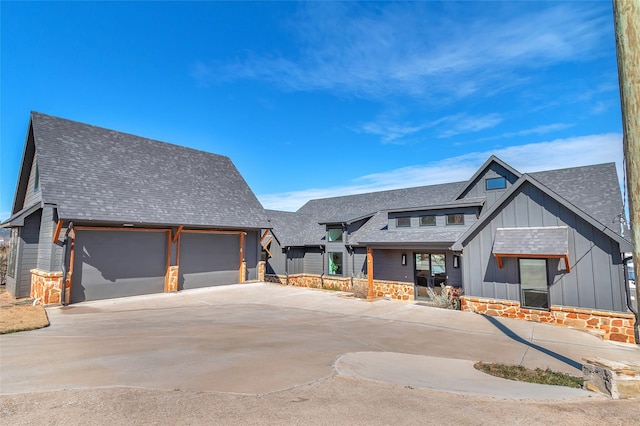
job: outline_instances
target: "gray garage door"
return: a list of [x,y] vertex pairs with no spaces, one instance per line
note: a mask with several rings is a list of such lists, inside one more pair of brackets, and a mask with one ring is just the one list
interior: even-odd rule
[[240,262],[239,258],[240,236],[235,234],[188,233],[184,231],[180,237],[180,267],[179,290],[232,284],[239,283],[239,268]]
[[164,232],[89,230],[77,230],[75,242],[75,255],[71,296],[71,302],[76,302],[163,292],[165,283],[167,244],[168,234]]

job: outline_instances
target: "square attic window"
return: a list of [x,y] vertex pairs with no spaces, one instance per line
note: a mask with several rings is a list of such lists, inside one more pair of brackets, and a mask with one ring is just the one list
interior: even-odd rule
[[343,237],[343,230],[339,228],[329,228],[328,231],[328,241],[331,242],[342,241]]
[[496,177],[494,178],[489,178],[485,180],[485,186],[486,190],[506,189],[506,178],[504,177]]
[[396,227],[410,227],[411,225],[411,218],[409,217],[399,217],[397,218],[396,219]]
[[421,216],[420,219],[420,226],[436,226],[436,216]]

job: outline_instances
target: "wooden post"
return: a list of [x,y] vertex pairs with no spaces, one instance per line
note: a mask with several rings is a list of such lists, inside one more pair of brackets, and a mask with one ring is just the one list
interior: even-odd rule
[[[640,263],[640,0],[613,0],[613,9],[619,81],[623,130],[623,151],[625,159],[632,241],[634,248],[633,256],[637,274]],[[636,300],[640,300],[640,285],[636,285]]]
[[367,300],[373,300],[375,296],[374,294],[373,283],[373,248],[367,248],[367,273],[368,287]]
[[54,233],[53,238],[53,242],[54,244],[58,242],[59,237],[62,227],[63,223],[62,220],[58,220]]

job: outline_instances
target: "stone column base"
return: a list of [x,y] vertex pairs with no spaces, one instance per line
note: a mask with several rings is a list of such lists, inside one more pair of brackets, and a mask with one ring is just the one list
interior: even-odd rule
[[179,278],[179,266],[170,266],[167,275],[167,282],[166,291],[167,293],[174,292],[178,292]]
[[62,272],[47,272],[36,269],[31,269],[31,285],[30,296],[35,299],[39,299],[40,302],[45,305],[51,305],[62,304],[62,295],[63,283]]

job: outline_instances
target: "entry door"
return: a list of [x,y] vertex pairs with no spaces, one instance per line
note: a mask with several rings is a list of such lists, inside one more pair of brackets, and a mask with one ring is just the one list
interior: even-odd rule
[[441,284],[446,284],[446,266],[444,253],[415,253],[415,297],[422,299],[429,298],[427,290],[428,287],[439,293]]

